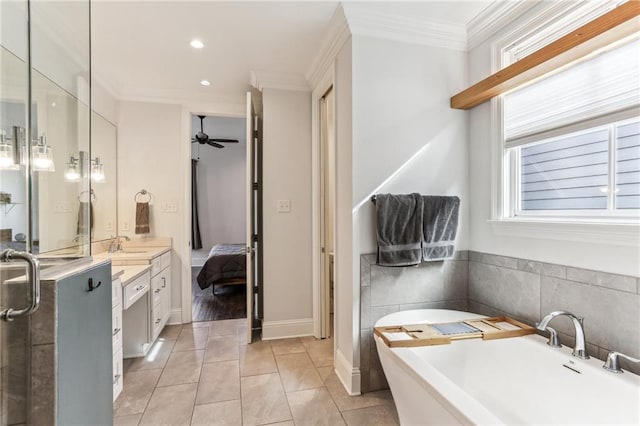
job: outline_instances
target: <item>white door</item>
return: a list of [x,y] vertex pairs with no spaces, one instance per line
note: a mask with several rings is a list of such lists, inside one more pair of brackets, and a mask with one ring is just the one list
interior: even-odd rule
[[246,140],[247,144],[246,151],[246,198],[247,202],[246,219],[246,271],[247,315],[247,342],[252,343],[252,332],[254,313],[254,279],[255,265],[254,260],[255,256],[254,241],[254,218],[254,191],[253,186],[255,177],[254,174],[254,117],[255,115],[252,102],[252,96],[251,92],[247,92],[247,109],[246,122],[247,136]]

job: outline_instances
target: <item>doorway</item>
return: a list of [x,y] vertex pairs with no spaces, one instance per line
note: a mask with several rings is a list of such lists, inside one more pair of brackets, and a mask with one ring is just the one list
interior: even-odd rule
[[245,214],[247,207],[246,193],[247,159],[247,147],[246,118],[197,115],[191,114],[192,137],[191,148],[192,186],[192,241],[191,264],[192,322],[247,318],[246,290],[246,258],[245,241],[247,233]]
[[334,91],[332,85],[319,100],[319,125],[320,147],[320,200],[319,204],[320,230],[320,283],[321,287],[320,296],[320,310],[321,314],[320,333],[320,338],[328,338],[334,336],[334,281],[335,233],[335,177],[336,173],[335,160],[335,110]]

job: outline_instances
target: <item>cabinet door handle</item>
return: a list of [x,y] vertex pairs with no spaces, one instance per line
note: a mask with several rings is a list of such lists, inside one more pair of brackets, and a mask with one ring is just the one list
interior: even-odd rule
[[121,376],[119,373],[118,375],[114,376],[113,384],[115,385],[117,383]]
[[156,289],[154,292],[157,294],[158,293],[162,290],[160,289]]
[[159,324],[161,321],[161,320],[159,317],[155,322],[155,324]]
[[162,277],[163,282],[162,287],[162,288],[166,288],[166,278],[164,277]]
[[135,288],[136,291],[140,291],[144,289],[146,286],[144,285],[142,285]]
[[117,335],[121,330],[120,328],[116,328],[115,330],[114,328],[113,335],[113,336]]
[[93,280],[93,278],[89,278],[88,283],[88,291],[90,292],[96,289],[101,286],[102,282],[100,281],[99,280],[97,285],[94,285]]

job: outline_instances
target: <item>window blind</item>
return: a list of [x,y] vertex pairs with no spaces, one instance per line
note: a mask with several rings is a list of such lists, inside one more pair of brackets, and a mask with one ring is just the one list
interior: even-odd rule
[[554,129],[572,126],[572,131],[581,130],[580,123],[585,123],[584,128],[593,127],[598,118],[623,111],[630,117],[637,116],[640,103],[640,40],[636,39],[615,47],[585,61],[576,64],[507,94],[504,97],[504,115],[505,147],[510,148],[552,136]]

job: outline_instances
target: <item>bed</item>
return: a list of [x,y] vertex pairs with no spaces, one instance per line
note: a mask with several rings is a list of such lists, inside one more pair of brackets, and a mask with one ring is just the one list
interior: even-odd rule
[[212,248],[204,265],[197,277],[197,282],[201,289],[205,289],[211,286],[214,293],[216,285],[237,285],[246,284],[246,248],[245,244],[217,244]]

